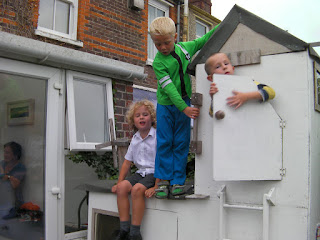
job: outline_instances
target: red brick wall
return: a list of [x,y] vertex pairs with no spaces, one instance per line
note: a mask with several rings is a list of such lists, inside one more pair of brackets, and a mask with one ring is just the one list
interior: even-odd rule
[[35,35],[33,31],[37,28],[39,4],[39,0],[4,0],[0,2],[0,30],[17,35],[35,39],[70,48],[129,63],[141,66],[144,66],[147,58],[147,26],[148,22],[147,7],[147,1],[145,4],[145,10],[139,11],[135,11],[128,8],[128,4],[126,0],[79,0],[78,23],[78,40],[82,41],[84,45],[83,48],[77,47],[69,44]]
[[205,11],[210,14],[211,14],[211,7],[212,5],[211,0],[189,0],[189,4],[192,5],[193,5]]
[[116,126],[116,137],[119,138],[127,137],[131,137],[132,135],[131,131],[130,131],[127,123],[125,117],[128,106],[132,103],[133,99],[133,89],[132,84],[127,82],[122,81],[118,81],[113,83],[113,88],[115,92],[114,97],[114,110]]

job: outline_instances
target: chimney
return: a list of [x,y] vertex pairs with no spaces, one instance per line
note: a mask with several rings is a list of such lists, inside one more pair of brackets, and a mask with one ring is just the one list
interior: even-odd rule
[[212,5],[211,0],[189,0],[189,4],[192,5],[193,5],[203,10],[211,15],[211,7]]

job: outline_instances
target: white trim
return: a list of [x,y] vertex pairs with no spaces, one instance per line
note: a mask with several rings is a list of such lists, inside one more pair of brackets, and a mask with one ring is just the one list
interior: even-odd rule
[[158,0],[158,1],[163,3],[169,6],[170,7],[174,7],[174,5],[164,0]]
[[39,28],[35,30],[35,34],[40,36],[49,38],[63,42],[71,44],[76,46],[83,47],[83,42],[71,39],[72,38],[68,38],[68,35],[61,33],[48,29],[40,27],[37,27]]
[[148,5],[151,5],[162,10],[168,8],[169,11],[169,7],[174,7],[174,5],[164,0],[149,0]]
[[[107,110],[108,119],[112,118],[114,122],[113,98],[112,89],[112,83],[111,79],[96,76],[72,71],[67,71],[67,100],[68,108],[67,106],[68,118],[68,130],[67,134],[69,142],[70,151],[79,151],[83,150],[100,151],[111,151],[111,146],[109,147],[98,150],[96,150],[95,145],[102,143],[100,142],[77,142],[76,129],[76,122],[75,109],[74,94],[73,81],[75,77],[83,80],[87,80],[93,82],[97,82],[105,84],[107,99],[106,98]],[[115,126],[115,122],[113,125]]]
[[146,87],[138,85],[133,84],[133,88],[139,89],[152,92],[157,92],[157,89]]

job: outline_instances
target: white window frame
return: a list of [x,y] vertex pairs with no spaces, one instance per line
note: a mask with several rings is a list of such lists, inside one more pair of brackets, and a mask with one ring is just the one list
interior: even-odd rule
[[[105,84],[106,92],[106,99],[108,119],[113,118],[113,126],[115,126],[114,119],[113,97],[112,88],[112,83],[111,79],[83,73],[71,71],[67,71],[66,75],[67,85],[67,121],[68,125],[67,132],[68,144],[71,151],[111,151],[112,147],[111,146],[98,150],[94,147],[98,144],[101,144],[101,142],[77,142],[76,129],[75,103],[74,100],[74,87],[73,82],[74,78],[78,78],[87,81],[96,82],[100,83]],[[116,129],[113,128],[114,134]],[[104,132],[104,129],[100,130]]]
[[[200,20],[196,19],[196,23],[197,23],[205,27],[206,31],[206,33],[209,32],[210,29],[208,24],[207,24]],[[203,37],[201,36],[196,35],[196,39],[197,38]],[[197,24],[196,25],[197,27]]]
[[[173,5],[169,3],[164,1],[150,0],[149,0],[148,5],[152,6],[160,10],[165,12],[165,17],[169,17],[169,8],[170,6],[173,7]],[[153,61],[153,58],[150,57],[148,53],[147,65],[152,65]],[[157,50],[154,46],[154,51],[155,55],[157,52]],[[149,45],[149,44],[153,44],[153,42],[148,42],[148,47]],[[148,37],[149,35],[149,24],[148,26]]]
[[[64,42],[78,46],[83,47],[83,43],[81,41],[77,41],[77,32],[78,12],[78,0],[60,0],[70,5],[70,10],[69,17],[70,15],[69,22],[69,34],[67,34],[50,29],[43,27],[39,26],[39,20],[38,22],[38,26],[36,30],[35,29],[35,34],[38,35],[49,38]],[[39,10],[39,14],[41,14],[40,11],[40,7]],[[41,0],[40,0],[40,4],[41,4]],[[57,0],[53,0],[51,1],[55,1]]]

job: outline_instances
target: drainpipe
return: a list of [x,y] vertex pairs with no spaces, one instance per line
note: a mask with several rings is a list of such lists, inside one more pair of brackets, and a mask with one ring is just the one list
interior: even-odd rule
[[188,38],[188,12],[189,14],[188,7],[188,0],[184,0],[184,11],[183,26],[183,42],[186,42]]
[[180,10],[181,4],[180,0],[178,0],[177,7],[177,42],[181,41],[180,40]]

